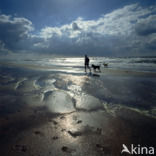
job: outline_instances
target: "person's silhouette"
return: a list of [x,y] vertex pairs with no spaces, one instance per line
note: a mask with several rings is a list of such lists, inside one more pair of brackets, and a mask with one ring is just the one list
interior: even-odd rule
[[87,55],[85,55],[85,72],[87,72],[87,67],[90,71],[91,73],[91,68],[89,66],[89,61],[90,61]]

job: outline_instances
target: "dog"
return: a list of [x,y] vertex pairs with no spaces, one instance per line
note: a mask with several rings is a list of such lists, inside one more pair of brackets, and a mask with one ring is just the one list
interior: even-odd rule
[[104,67],[108,67],[108,63],[103,63]]
[[96,69],[100,72],[101,72],[100,67],[100,65],[96,65],[92,64],[92,68],[93,68],[95,72],[96,70]]

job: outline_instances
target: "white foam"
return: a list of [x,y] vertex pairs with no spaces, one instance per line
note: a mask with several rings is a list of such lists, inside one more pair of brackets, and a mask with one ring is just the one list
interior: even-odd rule
[[21,80],[17,81],[16,85],[15,86],[15,90],[18,89],[18,88],[22,82],[26,81],[28,79],[26,78],[22,78]]

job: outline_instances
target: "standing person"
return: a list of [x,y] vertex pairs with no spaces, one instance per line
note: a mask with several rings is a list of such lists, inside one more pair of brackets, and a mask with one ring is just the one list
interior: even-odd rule
[[85,73],[87,68],[90,70],[90,74],[91,72],[91,68],[89,66],[89,61],[90,61],[87,55],[85,55]]

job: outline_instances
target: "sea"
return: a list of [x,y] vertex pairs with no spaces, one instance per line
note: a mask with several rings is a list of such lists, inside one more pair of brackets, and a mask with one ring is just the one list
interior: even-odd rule
[[[28,66],[26,65],[32,66],[45,67],[45,71],[47,66],[47,70],[52,70],[65,72],[69,73],[70,72],[77,73],[81,72],[79,73],[85,72],[81,69],[84,68],[84,57],[67,57],[45,56],[41,57],[37,56],[30,56],[32,55],[25,56],[21,55],[23,56],[3,57],[0,59],[1,63],[14,63],[19,65],[23,65]],[[155,74],[156,70],[156,56],[146,56],[142,57],[90,57],[90,65],[94,64],[95,65],[99,65],[103,67],[103,63],[107,63],[109,68],[112,69],[117,69],[135,71],[154,72]]]

